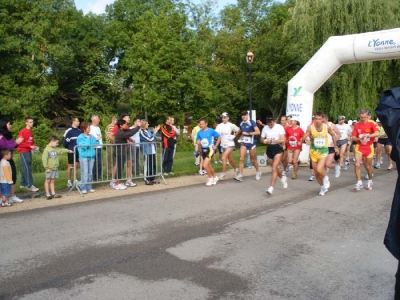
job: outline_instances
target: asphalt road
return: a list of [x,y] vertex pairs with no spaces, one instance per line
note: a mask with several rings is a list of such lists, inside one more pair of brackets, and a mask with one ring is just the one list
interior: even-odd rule
[[268,196],[264,191],[269,185],[269,174],[264,174],[260,181],[255,181],[252,175],[241,183],[228,179],[208,189],[203,184],[174,189],[19,212],[13,212],[0,215],[0,299],[229,299],[361,299],[393,299],[394,276],[397,263],[384,247],[383,239],[388,219],[397,173],[382,169],[375,171],[373,191],[353,192],[354,176],[352,171],[342,172],[341,178],[334,178],[331,171],[331,188],[325,196],[318,196],[319,188],[316,182],[308,182],[309,170],[302,167],[298,180],[289,180],[289,188],[284,190],[278,181],[273,196]]

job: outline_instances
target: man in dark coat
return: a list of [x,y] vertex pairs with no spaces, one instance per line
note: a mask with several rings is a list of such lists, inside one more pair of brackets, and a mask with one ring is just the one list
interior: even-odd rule
[[[391,157],[396,163],[398,175],[400,175],[400,142],[399,138],[400,132],[400,88],[394,88],[385,91],[382,93],[379,104],[375,111],[389,139],[393,146],[391,154]],[[400,300],[400,176],[398,176],[391,211],[388,227],[385,235],[384,242],[385,245],[390,252],[399,262],[398,269],[396,274],[395,295],[394,300]]]

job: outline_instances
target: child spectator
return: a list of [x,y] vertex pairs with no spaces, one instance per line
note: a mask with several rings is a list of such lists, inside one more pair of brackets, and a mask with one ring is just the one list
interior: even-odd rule
[[0,164],[0,181],[2,197],[2,201],[1,205],[2,207],[6,207],[13,206],[11,205],[13,204],[8,202],[8,197],[10,196],[11,186],[13,184],[12,175],[12,170],[9,161],[11,158],[11,151],[7,149],[3,149],[5,150],[1,150],[1,154],[2,158]]
[[52,135],[49,139],[49,143],[44,150],[42,156],[42,162],[45,169],[46,179],[44,185],[47,200],[51,200],[53,198],[61,198],[62,196],[55,193],[55,179],[59,177],[58,169],[59,165],[59,160],[58,155],[65,153],[73,153],[73,151],[66,149],[61,148],[57,148],[59,141],[58,137]]

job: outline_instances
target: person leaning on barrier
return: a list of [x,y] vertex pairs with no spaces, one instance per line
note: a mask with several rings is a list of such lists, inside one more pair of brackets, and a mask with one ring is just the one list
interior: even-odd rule
[[156,167],[157,166],[156,161],[156,145],[155,143],[156,139],[156,135],[161,126],[157,125],[152,132],[148,129],[149,125],[147,120],[141,120],[140,130],[139,133],[140,139],[141,151],[145,156],[144,180],[146,185],[152,185],[155,183]]
[[106,147],[107,151],[107,176],[108,178],[112,178],[115,158],[114,152],[115,148],[110,144],[114,144],[114,140],[115,140],[114,134],[112,134],[112,132],[116,124],[117,120],[117,118],[113,116],[110,120],[110,124],[107,125],[105,129],[105,133],[106,143],[108,146]]
[[[127,181],[124,185],[120,181],[122,178],[122,174],[127,157],[128,143],[132,144],[130,137],[137,133],[140,128],[136,127],[130,130],[128,123],[124,120],[119,120],[117,123],[118,129],[115,134],[115,144],[117,145],[116,158],[117,169],[116,170],[116,180],[112,188],[119,190],[123,190],[127,188],[127,186],[137,186],[131,180],[129,176]],[[128,164],[126,173],[129,175],[131,174],[131,170],[128,169],[132,167]]]

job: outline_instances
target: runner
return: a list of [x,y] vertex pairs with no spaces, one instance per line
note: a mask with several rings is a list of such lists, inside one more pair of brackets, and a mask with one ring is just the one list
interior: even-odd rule
[[282,157],[283,153],[283,149],[281,145],[285,143],[286,139],[285,134],[285,130],[282,125],[276,123],[272,116],[266,117],[266,122],[267,126],[264,126],[261,135],[261,142],[267,145],[266,153],[272,170],[271,178],[270,183],[270,187],[266,190],[267,194],[272,195],[274,190],[274,187],[277,177],[281,178],[281,183],[283,184],[283,188],[287,188],[287,177],[281,173],[278,167]]
[[230,164],[234,169],[235,175],[235,178],[239,171],[233,158],[232,153],[235,149],[235,143],[234,141],[236,132],[240,129],[235,125],[228,121],[230,120],[229,113],[225,112],[221,114],[222,122],[216,128],[216,132],[220,135],[221,139],[222,161],[222,173],[218,176],[222,181],[226,175],[226,168],[228,160]]
[[292,179],[296,179],[299,166],[298,161],[299,155],[302,149],[302,140],[304,136],[304,132],[300,126],[299,127],[300,123],[295,116],[291,120],[291,126],[286,127],[285,130],[286,138],[287,142],[286,143],[287,155],[286,164],[293,164],[294,168],[294,172],[292,175]]
[[320,190],[319,195],[322,196],[327,192],[330,186],[329,178],[326,171],[325,165],[329,150],[328,149],[328,135],[331,135],[333,140],[334,144],[336,144],[336,139],[335,135],[332,130],[327,124],[323,123],[323,118],[324,114],[319,111],[315,113],[314,123],[309,126],[308,127],[304,137],[304,141],[305,141],[307,145],[310,145],[310,156],[312,165],[316,179],[320,186]]
[[[208,128],[208,123],[204,118],[199,121],[199,125],[201,129],[198,133],[196,139],[199,146],[200,155],[203,157],[203,165],[208,175],[208,180],[206,186],[216,185],[219,180],[214,171],[211,162],[212,157],[218,146],[221,140],[220,136],[214,129]],[[216,144],[214,144],[214,137],[217,138]]]
[[[336,148],[336,143],[333,142],[332,136],[328,135],[328,155],[326,161],[326,165],[327,171],[328,173],[330,168],[335,170],[335,177],[339,177],[340,175],[340,168],[339,164],[335,164],[334,161],[338,160],[340,158],[335,154],[339,154],[339,151],[337,147]],[[340,135],[340,133],[336,126],[336,125],[329,121],[328,117],[325,113],[322,121],[326,124],[331,128],[336,138],[337,139]]]
[[340,135],[337,142],[337,145],[339,149],[339,156],[340,154],[339,163],[339,167],[345,170],[347,170],[347,164],[345,164],[345,160],[346,150],[347,150],[349,141],[350,141],[352,130],[350,125],[345,123],[345,116],[339,116],[338,119],[338,123],[336,126],[340,133]]
[[255,136],[260,135],[260,131],[255,121],[250,119],[249,114],[246,110],[241,112],[242,121],[240,125],[240,130],[236,133],[236,137],[237,136],[241,135],[240,158],[239,169],[239,174],[234,178],[239,181],[243,181],[243,175],[244,161],[248,149],[250,155],[251,161],[256,169],[256,180],[260,180],[261,174],[256,157],[256,148],[257,140]]
[[363,188],[363,184],[361,178],[361,172],[360,167],[362,162],[367,172],[368,179],[366,190],[372,190],[372,161],[374,154],[374,150],[373,145],[375,138],[379,136],[379,131],[374,123],[368,121],[368,111],[365,109],[361,109],[359,113],[359,122],[354,125],[352,136],[353,142],[357,143],[354,149],[355,159],[355,171],[357,182],[354,187],[354,190],[358,191]]

